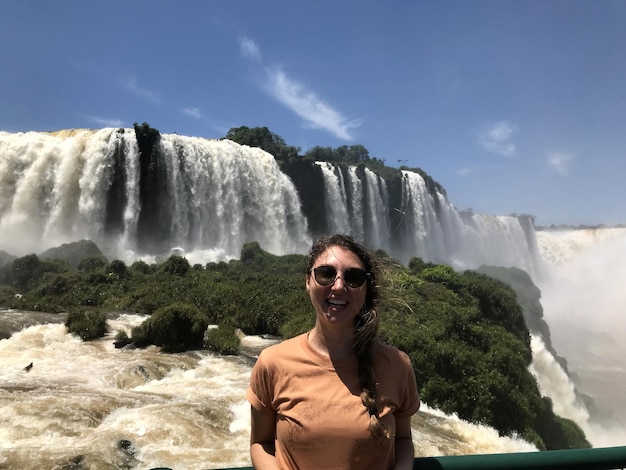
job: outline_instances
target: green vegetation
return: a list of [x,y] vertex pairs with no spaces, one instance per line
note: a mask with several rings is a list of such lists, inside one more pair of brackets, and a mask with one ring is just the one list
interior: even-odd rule
[[205,349],[224,355],[235,355],[239,352],[240,340],[234,327],[225,324],[220,326],[217,328],[213,328],[208,330],[205,336],[203,345]]
[[[275,256],[264,251],[256,242],[244,246],[239,260],[191,266],[184,257],[172,256],[159,265],[138,261],[127,267],[121,260],[108,261],[100,255],[90,255],[72,267],[67,258],[75,259],[71,244],[55,254],[66,259],[43,260],[34,254],[15,259],[9,258],[2,268],[4,286],[0,286],[0,306],[27,310],[70,311],[67,322],[68,330],[87,340],[102,336],[106,330],[104,316],[93,309],[133,311],[151,316],[141,325],[133,329],[130,339],[138,346],[157,345],[166,353],[203,348],[224,354],[236,354],[239,349],[238,328],[245,334],[264,334],[291,337],[312,328],[314,316],[304,285],[304,255]],[[517,434],[545,449],[590,447],[582,431],[572,422],[553,415],[551,402],[541,397],[535,380],[528,370],[531,359],[528,329],[515,291],[504,282],[474,271],[458,273],[448,266],[431,264],[414,257],[405,268],[379,251],[385,265],[381,331],[386,341],[408,353],[415,371],[422,399],[431,405],[470,421],[490,425],[506,435]],[[539,291],[527,288],[524,302],[529,305],[538,300]],[[86,244],[78,242],[75,249],[82,250]],[[119,332],[117,340],[126,339]]]
[[177,302],[167,306],[160,308],[153,313],[150,318],[132,330],[132,336],[137,346],[142,347],[152,344],[160,346],[163,352],[180,352],[190,349],[201,348],[204,334],[209,324],[208,316],[193,305],[181,302]]
[[84,341],[93,340],[104,336],[107,332],[106,315],[99,311],[87,311],[75,309],[72,309],[68,314],[65,324],[69,333],[73,334],[79,337]]
[[279,161],[288,161],[297,159],[300,151],[299,147],[290,146],[286,144],[283,138],[278,135],[273,133],[266,127],[261,127],[249,128],[245,126],[235,128],[231,128],[224,138],[228,139],[243,145],[260,148],[273,155]]
[[[273,155],[280,165],[282,170],[287,172],[293,180],[293,167],[300,168],[307,167],[309,171],[316,171],[315,161],[324,161],[329,162],[340,167],[355,166],[362,168],[368,168],[389,182],[399,178],[399,170],[385,165],[385,159],[371,157],[367,148],[359,144],[349,146],[345,145],[334,148],[328,147],[314,146],[303,155],[299,155],[300,148],[287,145],[283,138],[273,133],[266,127],[260,127],[250,128],[244,126],[236,128],[231,128],[224,138],[247,146],[260,148]],[[404,166],[400,168],[418,173],[423,177],[430,192],[433,193],[437,191],[445,195],[445,189],[420,168],[411,168]]]

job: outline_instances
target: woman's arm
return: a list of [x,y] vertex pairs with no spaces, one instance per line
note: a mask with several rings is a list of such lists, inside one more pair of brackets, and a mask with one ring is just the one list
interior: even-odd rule
[[395,470],[412,470],[414,461],[414,451],[411,428],[411,419],[410,415],[405,417],[396,417],[395,453]]
[[255,469],[264,470],[278,469],[279,468],[275,458],[275,446],[276,420],[274,416],[257,410],[251,406],[251,429],[250,452],[252,463]]

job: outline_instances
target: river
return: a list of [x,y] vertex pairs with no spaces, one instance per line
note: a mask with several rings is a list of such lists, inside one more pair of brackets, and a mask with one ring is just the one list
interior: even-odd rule
[[[122,314],[109,321],[112,328],[107,338],[86,343],[67,333],[63,324],[64,316],[12,311],[1,311],[0,324],[20,330],[0,343],[0,469],[147,469],[164,466],[178,470],[219,468],[250,465],[248,450],[250,418],[248,405],[244,398],[254,355],[272,341],[256,337],[244,337],[244,354],[236,357],[220,357],[207,352],[190,352],[178,354],[161,354],[155,346],[144,349],[114,349],[113,338],[118,329],[128,331],[146,318],[138,315]],[[534,450],[532,446],[519,439],[502,438],[491,428],[473,425],[424,406],[413,421],[415,447],[418,455],[444,455],[522,451]]]

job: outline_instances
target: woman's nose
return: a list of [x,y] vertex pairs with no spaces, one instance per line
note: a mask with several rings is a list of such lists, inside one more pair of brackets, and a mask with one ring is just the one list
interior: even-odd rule
[[331,286],[332,290],[339,290],[344,291],[346,290],[346,286],[343,277],[338,274],[340,273],[338,273],[335,278]]

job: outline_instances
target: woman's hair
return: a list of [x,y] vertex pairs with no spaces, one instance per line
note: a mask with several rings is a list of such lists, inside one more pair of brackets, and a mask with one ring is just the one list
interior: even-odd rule
[[379,319],[377,309],[379,301],[379,286],[378,282],[379,270],[377,262],[366,248],[355,241],[350,235],[336,234],[319,238],[313,245],[307,256],[306,276],[310,276],[310,272],[315,262],[320,255],[329,248],[337,246],[348,250],[355,254],[362,262],[367,273],[366,284],[367,291],[365,301],[360,313],[356,316],[353,329],[353,349],[356,353],[358,361],[358,373],[362,392],[360,396],[363,404],[370,415],[370,432],[375,437],[390,438],[390,433],[380,420],[376,403],[377,391],[376,381],[374,373],[374,360],[372,350],[378,337]]

